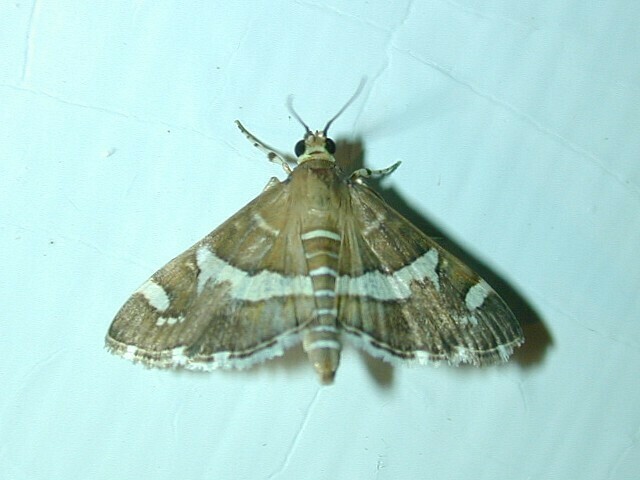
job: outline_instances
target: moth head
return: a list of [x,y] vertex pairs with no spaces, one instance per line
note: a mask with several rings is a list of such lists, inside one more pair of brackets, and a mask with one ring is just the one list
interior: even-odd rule
[[298,164],[314,159],[323,159],[328,161],[335,162],[333,155],[336,150],[336,144],[331,138],[327,137],[325,131],[315,131],[315,133],[307,129],[307,131],[303,139],[298,142],[295,146],[295,153],[298,158]]
[[361,91],[366,81],[363,77],[356,91],[346,103],[327,123],[324,130],[312,132],[307,125],[298,114],[293,107],[293,96],[290,95],[287,100],[287,105],[290,112],[305,129],[305,133],[304,138],[297,143],[294,150],[296,154],[298,165],[310,160],[326,160],[335,163],[335,159],[333,156],[336,150],[336,145],[334,141],[326,135],[333,121],[337,119],[355,99]]

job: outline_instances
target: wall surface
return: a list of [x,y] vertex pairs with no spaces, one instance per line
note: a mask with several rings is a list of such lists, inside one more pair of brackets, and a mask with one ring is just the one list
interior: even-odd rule
[[[0,248],[3,264],[0,415],[0,477],[13,480],[100,479],[514,479],[640,479],[640,260],[640,61],[640,2],[629,0],[581,2],[491,0],[232,2],[32,1],[0,3]],[[102,348],[106,330],[122,303],[156,269],[200,239],[259,193],[271,176],[286,176],[236,130],[236,118],[272,147],[289,153],[304,131],[286,109],[286,96],[294,93],[296,109],[312,128],[321,128],[352,94],[363,76],[368,77],[362,94],[331,128],[345,159],[380,169],[402,159],[402,167],[379,184],[385,199],[478,270],[508,302],[523,325],[527,341],[506,365],[480,369],[390,366],[346,345],[334,386],[320,386],[300,347],[250,370],[198,373],[146,369],[109,354]]]

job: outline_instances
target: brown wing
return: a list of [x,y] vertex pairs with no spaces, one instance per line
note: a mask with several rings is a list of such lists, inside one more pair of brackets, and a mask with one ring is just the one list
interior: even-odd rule
[[389,206],[365,185],[351,184],[350,204],[343,216],[345,220],[338,287],[338,318],[350,338],[369,353],[387,360],[402,359],[420,363],[447,361],[452,364],[469,363],[477,365],[506,360],[514,348],[524,342],[520,326],[504,301],[476,274],[459,260],[442,248]]
[[296,220],[287,214],[291,204],[288,183],[272,179],[265,191],[209,235],[158,271],[126,302],[113,321],[106,339],[107,348],[113,352],[135,361],[158,367],[183,366],[187,368],[207,370],[222,367],[243,367],[283,353],[284,349],[298,341],[298,332],[312,317],[314,307],[311,282],[306,275],[306,263]]

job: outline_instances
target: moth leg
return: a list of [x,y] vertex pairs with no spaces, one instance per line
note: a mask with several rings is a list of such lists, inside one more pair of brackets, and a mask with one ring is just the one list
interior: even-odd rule
[[292,170],[289,164],[283,157],[260,141],[243,126],[240,121],[236,120],[235,122],[238,127],[245,137],[257,148],[262,152],[266,154],[268,159],[272,162],[281,165],[287,174],[291,174]]
[[368,168],[362,168],[357,170],[353,172],[349,178],[349,180],[359,182],[365,178],[379,178],[390,174],[397,169],[401,162],[399,161],[389,167],[382,169],[377,170],[373,170]]

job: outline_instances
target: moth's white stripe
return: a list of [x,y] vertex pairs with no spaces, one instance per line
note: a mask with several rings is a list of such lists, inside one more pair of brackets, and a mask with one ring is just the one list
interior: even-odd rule
[[340,276],[336,281],[336,292],[340,295],[365,296],[380,300],[398,300],[408,298],[411,294],[411,282],[428,279],[438,291],[440,287],[438,275],[436,268],[438,264],[438,251],[432,248],[412,263],[391,274],[385,274],[377,271],[369,272],[357,277],[351,277],[347,275]]
[[305,347],[305,351],[309,352],[310,351],[318,349],[328,349],[341,350],[341,345],[339,341],[326,339],[320,339],[322,340],[317,340],[311,343]]
[[483,302],[492,291],[491,287],[483,280],[481,280],[470,288],[467,293],[465,297],[465,303],[468,309],[472,311],[482,306]]
[[157,318],[156,324],[157,326],[161,326],[166,324],[169,325],[173,325],[177,323],[180,323],[184,321],[184,317],[185,316],[181,315],[177,317],[165,317],[161,316]]
[[337,333],[338,331],[337,327],[334,325],[317,325],[312,327],[311,327],[307,330],[314,332],[326,332]]
[[217,369],[237,368],[242,369],[275,357],[283,355],[285,350],[300,341],[299,331],[284,333],[275,338],[275,345],[265,348],[260,349],[247,356],[237,357],[238,352],[224,351],[226,352],[218,352],[205,358],[191,358],[183,359],[178,355],[177,361],[185,361],[184,367],[191,370],[206,371],[211,371]]
[[[429,364],[437,366],[444,361],[452,365],[458,365],[462,363],[478,364],[480,354],[481,356],[487,352],[475,352],[464,346],[455,346],[447,359],[443,354],[438,355],[425,351],[417,350],[402,352],[412,354],[414,358],[402,358],[393,354],[392,352],[377,344],[378,342],[364,332],[344,330],[345,336],[353,345],[376,357],[393,364],[412,364],[425,365]],[[495,347],[495,350],[502,361],[507,361],[509,357],[513,352],[513,347],[519,345],[519,343],[514,343],[509,345],[499,345]]]
[[136,292],[142,294],[150,305],[155,309],[163,313],[170,305],[170,299],[164,288],[152,279],[148,279]]
[[[290,330],[275,337],[269,343],[274,342],[267,347],[257,347],[254,352],[231,351],[223,351],[208,355],[194,355],[186,352],[187,346],[176,347],[170,350],[161,352],[161,356],[157,357],[157,352],[151,352],[141,349],[134,345],[123,345],[109,337],[107,347],[110,351],[120,354],[123,358],[133,361],[143,361],[151,365],[164,368],[181,366],[187,369],[202,371],[211,371],[216,369],[245,368],[274,357],[283,355],[286,349],[300,342],[300,335],[299,330]],[[146,356],[150,354],[154,355],[150,358]]]
[[341,241],[341,235],[334,232],[322,229],[316,229],[318,230],[313,230],[305,233],[300,236],[303,241],[316,238],[326,238],[331,239],[337,241]]
[[312,279],[307,276],[285,276],[277,273],[264,270],[257,274],[252,275],[229,264],[215,255],[207,246],[201,246],[196,253],[196,259],[200,272],[197,279],[198,283],[197,290],[199,295],[210,280],[213,285],[227,283],[230,287],[230,294],[235,300],[258,301],[275,297],[299,295],[313,296],[313,286]]
[[248,301],[259,301],[281,296],[303,295],[314,296],[312,276],[329,275],[336,278],[336,295],[364,296],[379,300],[396,300],[408,298],[411,293],[411,282],[428,279],[438,291],[440,287],[436,268],[438,264],[438,253],[436,249],[431,249],[412,263],[391,274],[386,274],[376,271],[353,277],[346,275],[341,276],[332,268],[324,266],[311,270],[307,276],[285,276],[275,272],[265,271],[252,275],[229,264],[215,255],[208,247],[202,246],[197,250],[196,258],[199,269],[197,292],[201,293],[207,283],[211,281],[213,285],[228,283],[230,288],[230,294],[234,299]]
[[362,332],[357,333],[346,331],[345,336],[352,345],[364,351],[374,357],[379,358],[394,365],[412,364],[417,365],[429,365],[438,366],[443,359],[435,357],[427,352],[419,351],[411,352],[415,356],[412,358],[402,358],[377,345],[372,337]]
[[338,275],[337,271],[331,268],[326,266],[322,266],[310,271],[309,272],[309,276],[313,277],[316,276],[325,275],[329,275],[335,277],[339,276]]
[[439,261],[439,256],[438,251],[433,247],[411,264],[403,268],[393,275],[402,281],[407,282],[419,280],[426,278],[431,281],[438,291],[440,287],[439,277],[436,269]]
[[314,292],[314,296],[317,297],[334,297],[336,296],[334,291],[332,290],[317,290]]
[[328,315],[337,316],[337,309],[316,309],[314,310],[317,315]]
[[317,256],[325,255],[331,258],[338,259],[339,257],[340,256],[336,253],[327,251],[316,251],[309,253],[305,253],[305,258],[309,259],[313,258]]
[[270,225],[267,222],[258,212],[254,212],[253,214],[253,218],[256,223],[259,227],[275,236],[277,236],[280,232],[278,229],[274,228]]

